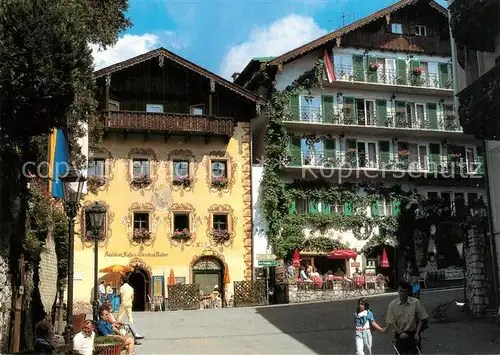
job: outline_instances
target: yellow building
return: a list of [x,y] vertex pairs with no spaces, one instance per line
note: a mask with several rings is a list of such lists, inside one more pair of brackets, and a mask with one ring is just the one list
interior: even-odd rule
[[94,280],[93,244],[88,227],[88,206],[96,201],[107,209],[105,228],[99,243],[99,269],[115,264],[131,266],[135,269],[128,281],[135,290],[134,310],[144,310],[153,296],[166,296],[167,280],[172,269],[178,283],[198,283],[205,294],[212,292],[216,283],[227,301],[231,294],[233,281],[252,279],[252,238],[250,120],[259,114],[262,101],[254,94],[162,48],[161,48],[95,72],[104,133],[103,142],[89,154],[88,188],[76,227],[74,293],[74,301],[87,301],[91,299]]

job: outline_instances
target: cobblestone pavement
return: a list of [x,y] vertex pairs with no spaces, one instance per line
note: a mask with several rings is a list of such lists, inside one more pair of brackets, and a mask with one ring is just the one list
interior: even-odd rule
[[[252,308],[237,308],[191,311],[135,313],[137,330],[146,337],[136,349],[136,354],[355,354],[352,315],[355,309],[355,300],[308,304],[271,306]],[[472,320],[457,308],[450,311],[450,320],[445,323],[438,323],[430,319],[429,329],[425,332],[422,351],[426,354],[500,354],[500,328],[488,321]],[[421,299],[430,316],[436,306],[444,302],[464,299],[462,290],[446,290],[423,293]],[[376,319],[381,323],[385,324],[385,313],[389,302],[397,296],[393,294],[369,298]],[[374,332],[374,354],[393,354],[390,333]]]

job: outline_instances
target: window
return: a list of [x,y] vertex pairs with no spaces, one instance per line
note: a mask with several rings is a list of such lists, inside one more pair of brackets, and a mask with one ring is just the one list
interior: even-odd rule
[[149,213],[145,212],[134,212],[133,217],[133,228],[143,230],[141,229],[148,230],[149,230]]
[[224,230],[228,230],[228,215],[226,214],[214,214],[212,218],[212,221],[213,229]]
[[157,113],[163,113],[163,105],[159,104],[147,104],[146,107],[146,112]]
[[190,106],[190,114],[195,115],[203,115],[204,113],[204,105],[202,104],[198,105],[196,105]]
[[89,163],[88,175],[91,176],[89,175],[105,176],[105,159],[96,158],[90,160]]
[[337,80],[351,80],[351,78],[353,70],[353,62],[352,55],[335,55],[334,58],[334,67],[335,75],[337,78]]
[[340,214],[344,214],[344,204],[336,201],[336,202],[329,204],[331,205],[325,204],[325,208],[330,208],[330,213]]
[[415,28],[415,35],[420,36],[425,36],[427,35],[426,30],[426,26],[420,25],[416,25]]
[[189,161],[185,160],[174,160],[173,163],[173,172],[174,178],[177,177],[189,177]]
[[174,231],[177,230],[181,231],[185,229],[190,230],[189,215],[189,213],[185,212],[178,212],[173,214],[173,225]]
[[299,213],[308,213],[309,211],[308,205],[309,206],[308,200],[301,198],[297,198],[296,201],[296,212]]
[[402,24],[394,23],[392,24],[391,25],[391,32],[395,34],[403,34],[403,31]]
[[[89,210],[85,210],[84,212],[85,224],[85,239],[89,240],[93,240],[94,238],[94,232],[92,228],[92,224],[91,222]],[[99,240],[103,240],[105,235],[106,225],[106,216],[105,214],[102,228],[100,231]]]
[[378,212],[379,216],[391,216],[393,213],[393,209],[392,202],[390,199],[386,198],[381,198],[378,202]]
[[227,162],[225,161],[212,161],[211,164],[211,173],[212,178],[221,177],[227,178]]
[[149,176],[149,160],[147,159],[134,159],[133,162],[133,177],[135,178],[141,176]]
[[314,96],[300,96],[300,120],[307,122],[322,122],[321,117],[321,98]]
[[120,105],[118,101],[113,100],[109,100],[108,103],[108,110],[111,111],[119,111],[120,109]]

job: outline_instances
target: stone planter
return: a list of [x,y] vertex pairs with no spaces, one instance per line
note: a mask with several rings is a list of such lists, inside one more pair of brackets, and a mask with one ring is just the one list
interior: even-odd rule
[[97,344],[94,346],[94,350],[96,354],[105,355],[120,355],[121,353],[121,347],[122,349],[121,343],[111,343],[109,344]]

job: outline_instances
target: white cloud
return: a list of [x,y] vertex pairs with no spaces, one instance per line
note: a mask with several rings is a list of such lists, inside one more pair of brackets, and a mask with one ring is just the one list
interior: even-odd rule
[[142,35],[134,35],[126,34],[118,40],[115,45],[104,50],[100,50],[97,45],[90,45],[93,53],[95,68],[97,70],[109,66],[155,49],[161,46],[161,42],[158,36],[146,33]]
[[231,48],[227,53],[221,64],[220,71],[222,76],[229,79],[233,73],[241,71],[253,57],[275,56],[279,55],[320,37],[328,32],[320,27],[315,23],[314,18],[291,14],[274,22],[266,27],[254,28],[251,33],[247,41]]

